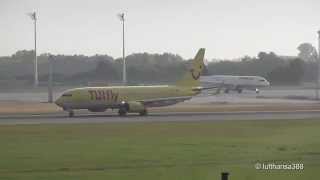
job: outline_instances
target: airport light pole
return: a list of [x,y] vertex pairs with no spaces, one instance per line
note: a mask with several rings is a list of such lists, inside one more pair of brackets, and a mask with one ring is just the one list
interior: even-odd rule
[[125,17],[124,13],[120,13],[119,15],[118,13],[118,16],[120,20],[122,23],[122,52],[123,68],[122,81],[123,85],[126,85],[127,84],[126,71],[126,67],[125,52],[125,33],[124,35],[125,31],[125,19],[124,15]]
[[319,96],[320,80],[320,29],[318,32],[318,51],[317,56],[318,68],[318,72],[316,80],[317,78],[317,85],[316,96],[316,100],[319,100]]
[[49,69],[48,76],[48,102],[51,103],[53,102],[53,98],[52,83],[53,77],[52,79],[53,74],[52,76],[53,72],[53,60],[54,60],[52,55],[49,55],[48,60]]
[[37,54],[37,19],[36,12],[31,12],[33,13],[28,13],[28,14],[34,22],[34,86],[37,87],[39,83],[38,80],[38,71]]

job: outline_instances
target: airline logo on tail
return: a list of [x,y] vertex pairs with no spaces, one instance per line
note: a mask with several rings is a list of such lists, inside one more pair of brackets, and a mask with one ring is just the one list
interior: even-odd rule
[[200,77],[202,69],[202,68],[201,64],[199,67],[200,71],[198,73],[192,68],[190,71],[194,80],[198,80]]
[[192,64],[191,68],[182,80],[178,81],[177,84],[179,86],[191,87],[195,87],[200,86],[199,78],[200,78],[204,65],[203,58],[204,60],[205,49],[203,48],[201,48],[196,55],[193,61],[192,60]]

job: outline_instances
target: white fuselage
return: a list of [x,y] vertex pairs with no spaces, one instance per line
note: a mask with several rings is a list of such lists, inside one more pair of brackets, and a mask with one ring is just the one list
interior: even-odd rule
[[221,88],[224,88],[226,93],[230,90],[234,90],[239,92],[240,93],[241,93],[243,89],[254,90],[259,93],[259,88],[269,86],[270,84],[264,77],[258,76],[242,76],[222,75],[213,75],[211,76],[204,76],[200,78],[200,81],[204,84],[209,85],[207,86],[214,85],[218,85],[223,87]]

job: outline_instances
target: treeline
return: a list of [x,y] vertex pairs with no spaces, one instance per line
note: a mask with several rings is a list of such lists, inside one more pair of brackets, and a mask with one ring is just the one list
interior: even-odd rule
[[[89,82],[104,82],[114,84],[121,82],[122,76],[122,58],[115,59],[111,56],[105,55],[83,56],[85,55],[52,55],[53,62],[54,80],[57,83],[62,84],[85,85]],[[150,84],[157,83],[169,83],[174,81],[183,75],[187,68],[186,66],[187,62],[178,55],[168,53],[160,54],[136,53],[126,57],[127,67],[127,75],[129,84],[137,84],[146,83]],[[11,82],[18,81],[24,82],[31,85],[33,81],[33,74],[34,70],[33,59],[34,61],[33,52],[24,50],[16,52],[14,55],[7,57],[0,57],[0,81],[10,80]],[[48,76],[48,61],[50,54],[41,54],[38,58],[38,62],[39,78],[40,82],[46,83]]]
[[[149,84],[173,82],[183,75],[186,70],[186,62],[180,56],[168,53],[160,54],[136,53],[126,57],[127,74],[128,84],[138,84],[145,83]],[[71,77],[72,81],[79,81],[79,79],[86,82],[91,81],[106,81],[110,83],[116,83],[121,81],[122,77],[122,59],[101,59],[93,61],[96,65],[94,69],[84,72],[76,74]]]
[[297,57],[283,57],[279,56],[272,52],[268,53],[264,52],[260,52],[256,57],[244,57],[239,61],[223,60],[209,63],[208,68],[209,74],[234,75],[255,75],[262,76],[268,79],[271,83],[276,84],[298,84],[303,81],[314,81],[316,69],[314,68],[315,62],[306,62]]
[[[259,75],[265,77],[274,84],[297,84],[303,81],[313,81],[316,76],[316,65],[315,61],[304,61],[295,57],[282,57],[272,53],[261,52],[255,57],[243,57],[240,61],[222,60],[218,60],[210,61],[204,74],[209,75],[219,74],[228,75]],[[89,82],[104,82],[114,84],[121,82],[122,72],[122,60],[106,55],[82,56],[84,55],[53,55],[54,81],[63,85],[70,84],[85,85]],[[187,70],[189,65],[189,60],[185,60],[179,55],[168,53],[161,54],[135,53],[126,57],[127,67],[127,75],[129,84],[144,84],[171,83],[182,77]],[[24,82],[31,85],[33,80],[33,51],[22,50],[17,52],[13,55],[8,57],[0,57],[0,82]],[[40,82],[46,83],[48,76],[48,60],[49,54],[41,54],[38,58]]]

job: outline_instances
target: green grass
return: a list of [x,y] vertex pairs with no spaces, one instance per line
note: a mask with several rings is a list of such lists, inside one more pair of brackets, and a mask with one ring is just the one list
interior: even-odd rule
[[[221,171],[229,171],[231,180],[260,180],[279,179],[283,180],[302,179],[315,180],[320,178],[320,120],[315,120],[274,120],[270,121],[231,121],[176,123],[121,123],[87,124],[35,125],[0,125],[0,179],[21,179],[25,180],[44,179],[49,180],[53,179],[82,180],[86,179],[139,180],[147,179],[157,180],[161,179],[202,180],[219,180]],[[294,163],[304,163],[304,170],[299,171],[289,170],[256,170],[253,165],[257,162]]]

